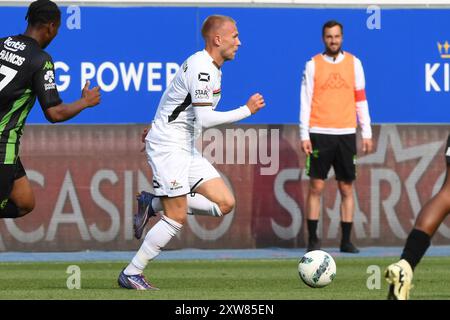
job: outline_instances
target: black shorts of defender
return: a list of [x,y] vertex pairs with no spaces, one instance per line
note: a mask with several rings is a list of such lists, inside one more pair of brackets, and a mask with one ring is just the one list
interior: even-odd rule
[[16,164],[0,164],[0,209],[2,208],[3,204],[9,197],[13,188],[14,182],[18,179],[24,177],[26,174],[25,170],[19,158],[18,157]]
[[335,135],[310,133],[310,139],[313,152],[307,158],[306,168],[308,176],[311,178],[326,180],[331,167],[334,168],[336,180],[348,182],[354,181],[356,177],[356,134]]
[[447,142],[445,150],[445,153],[447,166],[450,166],[450,133],[447,139]]

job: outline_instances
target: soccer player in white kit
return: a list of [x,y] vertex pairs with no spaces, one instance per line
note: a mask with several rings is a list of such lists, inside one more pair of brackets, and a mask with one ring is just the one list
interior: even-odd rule
[[183,64],[174,79],[163,94],[150,130],[145,139],[147,156],[153,172],[153,182],[154,194],[141,193],[139,213],[135,218],[135,237],[140,238],[149,217],[160,211],[164,212],[160,219],[148,232],[140,248],[130,263],[121,273],[118,280],[119,286],[129,289],[144,290],[157,289],[144,278],[143,272],[148,263],[158,255],[163,247],[180,231],[187,218],[187,213],[220,217],[232,211],[235,204],[234,197],[216,170],[194,147],[197,129],[239,121],[255,113],[265,106],[263,97],[258,93],[251,96],[245,105],[230,111],[222,112],[214,111],[221,97],[221,67],[225,61],[232,60],[241,44],[235,21],[230,16],[212,15],[205,20],[202,27],[202,35],[205,41],[205,49],[190,56]]

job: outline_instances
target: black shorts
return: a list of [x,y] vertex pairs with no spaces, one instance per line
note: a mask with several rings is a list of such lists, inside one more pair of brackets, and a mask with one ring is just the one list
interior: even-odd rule
[[327,178],[329,170],[333,166],[335,173],[336,180],[349,182],[355,180],[356,176],[356,156],[357,152],[356,147],[356,134],[335,135],[310,133],[310,137],[313,151],[307,158],[306,170],[308,175],[312,178],[324,180]]
[[6,205],[6,201],[9,197],[13,187],[14,181],[27,175],[22,164],[18,157],[16,164],[0,164],[0,210],[4,202]]

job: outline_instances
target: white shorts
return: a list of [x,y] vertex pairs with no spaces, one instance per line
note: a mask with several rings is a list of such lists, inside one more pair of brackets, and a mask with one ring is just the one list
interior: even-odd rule
[[206,159],[197,151],[191,153],[180,148],[160,146],[146,141],[146,151],[148,160],[153,172],[153,187],[155,196],[161,196],[176,197],[194,192],[196,188],[204,182],[221,176],[207,159]]

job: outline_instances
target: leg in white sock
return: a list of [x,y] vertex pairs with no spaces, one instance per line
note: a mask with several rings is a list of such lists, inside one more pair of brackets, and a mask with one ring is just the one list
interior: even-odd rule
[[192,193],[194,194],[187,195],[188,210],[188,214],[196,215],[209,216],[219,217],[223,216],[222,212],[217,204],[209,200],[202,195],[197,193]]
[[[223,215],[219,207],[216,203],[212,202],[202,195],[197,193],[187,195],[188,212],[189,214],[207,216],[221,217]],[[163,210],[161,203],[160,198],[155,197],[152,201],[152,207],[155,212],[159,212]]]
[[149,262],[159,254],[161,250],[181,229],[182,225],[175,221],[163,215],[159,221],[150,229],[146,236],[144,241],[132,261],[127,267],[124,272],[127,275],[132,275],[141,274]]

